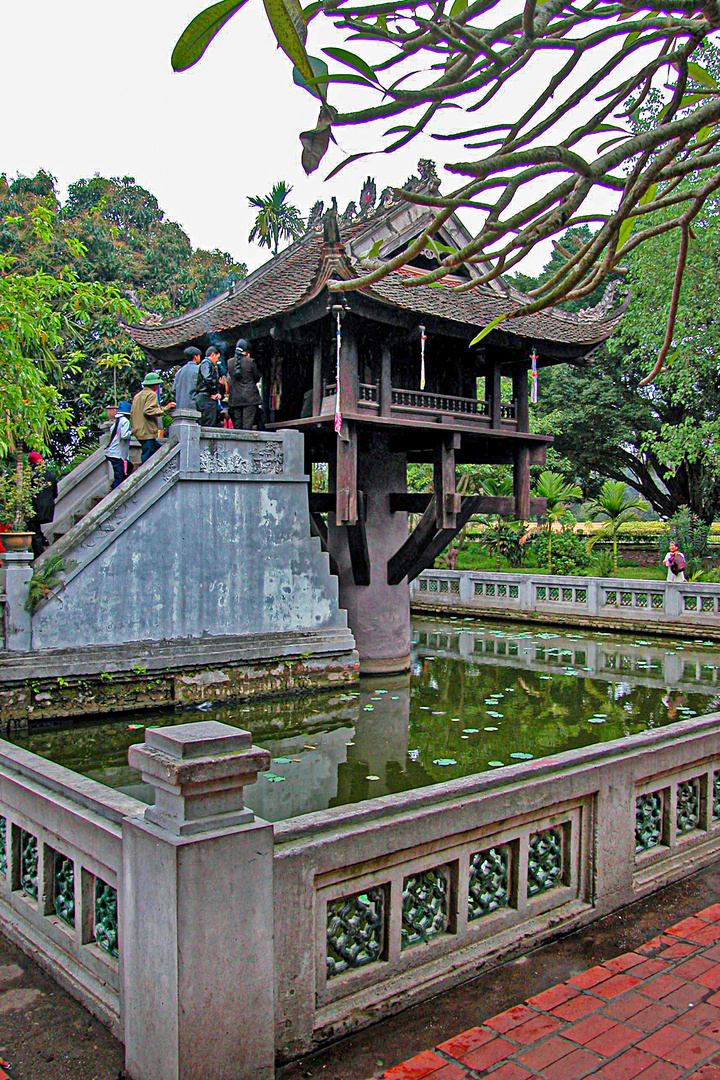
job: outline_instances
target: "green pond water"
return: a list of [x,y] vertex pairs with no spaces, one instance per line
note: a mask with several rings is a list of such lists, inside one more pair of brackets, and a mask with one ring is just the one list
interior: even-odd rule
[[13,740],[44,757],[146,800],[150,794],[127,763],[127,747],[144,739],[144,727],[178,724],[204,716],[251,730],[255,742],[273,753],[271,771],[246,790],[246,801],[260,816],[273,821],[431,784],[638,733],[720,708],[720,646],[711,642],[637,637],[456,618],[414,619],[412,665],[407,675],[363,680],[353,692],[326,693],[268,702],[139,715],[121,714],[115,720],[44,726]]

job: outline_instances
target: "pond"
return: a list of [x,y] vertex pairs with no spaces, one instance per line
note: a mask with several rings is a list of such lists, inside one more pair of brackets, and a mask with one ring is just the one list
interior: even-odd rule
[[[367,679],[353,692],[326,693],[261,703],[199,707],[199,714],[251,730],[255,742],[273,753],[272,769],[246,790],[246,802],[262,817],[273,821],[430,784],[641,732],[720,708],[720,646],[712,642],[641,637],[462,618],[440,619],[414,618],[411,671],[407,675]],[[12,740],[40,755],[143,799],[149,798],[138,774],[127,765],[127,747],[144,739],[144,728],[198,720],[198,711],[193,710],[44,726]]]

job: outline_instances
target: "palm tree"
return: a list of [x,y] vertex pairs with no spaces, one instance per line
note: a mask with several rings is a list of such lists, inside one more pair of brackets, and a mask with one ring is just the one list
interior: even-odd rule
[[540,474],[537,484],[535,493],[536,497],[545,499],[547,504],[546,513],[548,521],[548,572],[552,574],[552,523],[560,517],[566,510],[566,504],[568,500],[582,500],[582,490],[578,485],[568,482],[562,474],[548,470]]
[[304,220],[297,207],[286,201],[292,189],[286,182],[281,180],[274,184],[269,195],[248,197],[249,204],[259,210],[249,237],[249,241],[257,240],[260,246],[271,248],[273,255],[277,255],[281,240],[287,239],[294,240],[302,234],[305,226]]
[[625,482],[607,480],[603,484],[597,497],[591,500],[587,507],[588,516],[592,519],[605,518],[607,522],[606,528],[595,536],[588,544],[589,551],[600,538],[612,536],[613,546],[613,572],[617,576],[618,568],[617,541],[620,526],[623,522],[637,519],[640,514],[648,510],[648,505],[640,495],[628,495]]

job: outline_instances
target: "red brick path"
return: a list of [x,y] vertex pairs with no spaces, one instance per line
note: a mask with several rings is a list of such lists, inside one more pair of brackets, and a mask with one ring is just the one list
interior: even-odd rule
[[511,1009],[380,1074],[387,1080],[527,1080],[536,1076],[548,1080],[685,1080],[720,1080],[720,903],[689,917],[639,948],[581,973]]

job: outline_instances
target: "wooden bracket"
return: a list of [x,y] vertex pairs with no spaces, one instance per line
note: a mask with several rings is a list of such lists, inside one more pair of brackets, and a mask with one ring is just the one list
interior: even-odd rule
[[460,445],[460,436],[456,434],[444,440],[437,446],[434,467],[435,511],[438,528],[455,528],[456,518],[459,508],[456,496],[455,451]]
[[347,533],[348,545],[354,582],[356,586],[369,586],[371,579],[370,562],[366,530],[367,502],[365,492],[357,491],[357,524],[347,526]]

